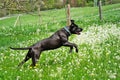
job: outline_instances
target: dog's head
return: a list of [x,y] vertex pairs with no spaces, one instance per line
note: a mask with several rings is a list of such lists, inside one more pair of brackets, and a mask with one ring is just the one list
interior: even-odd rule
[[78,27],[79,26],[75,24],[73,19],[72,21],[71,19],[70,31],[73,35],[74,34],[80,35],[80,31],[81,33],[83,29]]

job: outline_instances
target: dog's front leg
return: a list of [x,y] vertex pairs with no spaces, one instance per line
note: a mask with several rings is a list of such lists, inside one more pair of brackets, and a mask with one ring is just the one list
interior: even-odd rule
[[63,46],[71,47],[70,48],[70,52],[72,52],[73,47],[75,47],[77,54],[78,52],[78,48],[76,44],[68,42],[68,40],[67,36],[66,36],[62,34],[61,33],[60,38],[62,41]]
[[73,47],[75,47],[77,54],[78,52],[78,48],[76,44],[68,42],[66,42],[62,45],[65,46],[71,47],[70,48],[70,52],[72,52]]

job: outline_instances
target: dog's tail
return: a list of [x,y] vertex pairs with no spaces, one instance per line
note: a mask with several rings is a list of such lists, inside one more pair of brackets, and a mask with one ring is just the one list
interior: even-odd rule
[[22,48],[14,48],[10,47],[10,49],[17,50],[26,50],[30,49],[30,47]]

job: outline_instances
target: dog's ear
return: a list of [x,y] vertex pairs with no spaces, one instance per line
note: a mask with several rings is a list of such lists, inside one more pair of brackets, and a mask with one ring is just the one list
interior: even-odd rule
[[74,20],[71,20],[71,24],[74,23]]

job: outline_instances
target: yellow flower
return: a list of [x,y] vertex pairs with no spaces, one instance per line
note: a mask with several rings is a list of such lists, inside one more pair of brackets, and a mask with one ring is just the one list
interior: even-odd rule
[[109,55],[111,53],[106,53],[106,55]]

